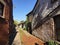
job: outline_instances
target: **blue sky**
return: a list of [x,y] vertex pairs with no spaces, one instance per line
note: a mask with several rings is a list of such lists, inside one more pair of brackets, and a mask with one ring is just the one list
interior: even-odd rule
[[37,0],[13,0],[13,6],[14,4],[13,9],[13,16],[14,20],[19,20],[17,21],[26,20],[26,14],[28,14],[33,8]]

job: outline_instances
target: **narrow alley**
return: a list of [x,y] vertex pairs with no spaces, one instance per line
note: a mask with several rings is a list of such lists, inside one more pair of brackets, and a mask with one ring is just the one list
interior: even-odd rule
[[0,45],[60,45],[60,0],[0,0]]
[[21,29],[20,28],[17,32],[17,34],[12,45],[44,45],[44,42],[36,37],[30,34],[26,31]]

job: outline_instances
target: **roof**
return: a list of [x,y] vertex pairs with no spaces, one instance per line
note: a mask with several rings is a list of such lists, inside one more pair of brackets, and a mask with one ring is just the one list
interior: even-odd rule
[[33,14],[32,10],[31,12],[30,12],[25,16],[30,16],[28,15]]
[[37,0],[35,5],[32,11],[27,14],[26,16],[30,16],[28,15],[33,14],[33,12],[35,9],[37,5],[38,1],[39,0]]
[[35,5],[32,11],[34,11],[39,1],[40,0],[37,0]]

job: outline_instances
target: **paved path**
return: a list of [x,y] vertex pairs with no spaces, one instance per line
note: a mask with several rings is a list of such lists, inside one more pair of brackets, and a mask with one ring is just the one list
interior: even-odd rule
[[[21,30],[21,32],[20,33],[23,34],[21,40],[22,41],[23,45],[44,45],[44,42],[36,37],[28,33],[27,31],[24,30]],[[22,32],[22,33],[21,33]],[[24,34],[23,34],[24,33]]]
[[12,45],[21,45],[20,34],[19,30],[17,30],[17,33]]
[[16,30],[18,31],[14,40],[12,45],[44,45],[44,42],[32,35],[27,32],[28,31],[22,30]]

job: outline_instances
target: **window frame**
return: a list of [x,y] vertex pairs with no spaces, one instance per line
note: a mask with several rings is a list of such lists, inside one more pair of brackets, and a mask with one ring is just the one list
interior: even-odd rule
[[2,5],[1,9],[2,13],[0,15],[1,18],[4,18],[4,5],[1,1],[0,4]]

